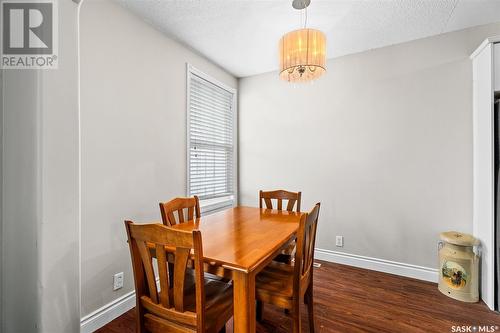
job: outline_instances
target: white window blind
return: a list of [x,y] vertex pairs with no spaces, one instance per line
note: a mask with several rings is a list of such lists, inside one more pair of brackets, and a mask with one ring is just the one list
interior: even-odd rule
[[188,195],[197,195],[202,200],[221,198],[232,204],[235,194],[236,165],[235,138],[235,90],[224,86],[188,65],[188,190]]

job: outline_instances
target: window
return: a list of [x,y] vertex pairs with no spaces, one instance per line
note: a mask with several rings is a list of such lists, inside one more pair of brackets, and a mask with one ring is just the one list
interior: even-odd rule
[[220,83],[189,65],[187,69],[187,163],[188,172],[187,181],[187,188],[188,196],[197,195],[200,199],[200,205],[205,212],[217,210],[233,205],[236,201],[236,116],[236,90]]

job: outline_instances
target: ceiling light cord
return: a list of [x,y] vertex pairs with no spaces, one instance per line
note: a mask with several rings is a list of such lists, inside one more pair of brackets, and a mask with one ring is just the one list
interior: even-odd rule
[[305,12],[305,17],[304,24],[304,28],[306,28],[307,24],[307,8],[306,6],[304,10]]
[[307,24],[308,15],[307,14],[307,6],[304,0],[303,2],[303,8],[304,9],[300,10],[300,22],[299,26],[302,26],[303,17],[304,17],[304,21],[303,28],[306,28]]

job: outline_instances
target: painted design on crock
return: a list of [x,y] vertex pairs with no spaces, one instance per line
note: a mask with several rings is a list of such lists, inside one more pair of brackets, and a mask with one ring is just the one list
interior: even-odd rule
[[454,289],[461,289],[465,287],[467,283],[468,279],[468,275],[466,271],[462,266],[455,262],[451,261],[445,261],[443,264],[441,271],[442,271],[442,278],[446,283],[450,287]]

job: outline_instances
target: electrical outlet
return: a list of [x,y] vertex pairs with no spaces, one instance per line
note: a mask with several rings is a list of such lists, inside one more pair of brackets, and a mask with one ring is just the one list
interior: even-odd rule
[[343,236],[336,236],[336,246],[339,247],[343,247],[344,243],[344,239]]
[[113,278],[113,290],[117,290],[123,287],[124,279],[124,273],[122,272],[118,272],[120,273],[115,274]]

